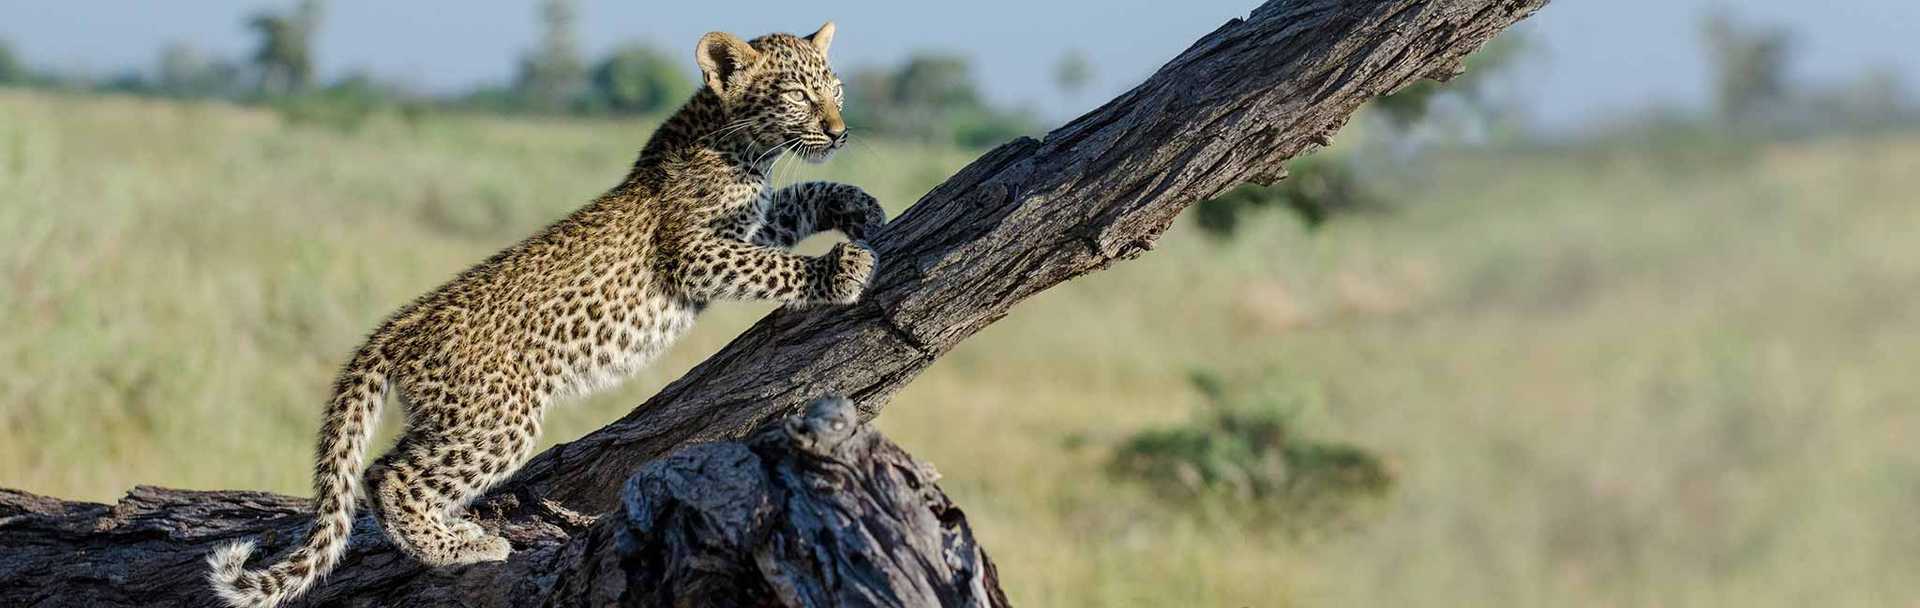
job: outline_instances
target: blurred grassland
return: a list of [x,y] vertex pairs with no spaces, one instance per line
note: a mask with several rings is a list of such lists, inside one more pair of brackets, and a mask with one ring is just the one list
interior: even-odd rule
[[[1261,217],[1224,245],[1180,225],[1150,255],[1039,295],[941,361],[893,402],[879,425],[912,452],[935,463],[1000,565],[1016,603],[1045,606],[1891,606],[1920,599],[1920,373],[1920,136],[1778,144],[1721,155],[1657,149],[1441,155],[1382,185],[1398,211],[1338,220],[1311,234],[1284,216]],[[310,445],[327,382],[347,352],[390,309],[613,185],[649,131],[646,122],[549,121],[435,114],[410,121],[382,116],[352,132],[285,124],[274,112],[216,104],[0,92],[0,486],[105,501],[137,483],[306,493]],[[1131,433],[1189,419],[1202,400],[1185,385],[1191,368],[1281,376],[1311,398],[1300,419],[1316,434],[1367,447],[1387,457],[1400,482],[1374,524],[1359,533],[1303,540],[1245,524],[1228,506],[1157,501],[1145,487],[1105,476],[1106,460]],[[782,181],[822,177],[862,184],[897,212],[976,155],[975,151],[865,141],[821,168],[782,163]],[[547,442],[569,440],[610,420],[721,346],[769,307],[720,304],[670,356],[620,391],[554,412]]]

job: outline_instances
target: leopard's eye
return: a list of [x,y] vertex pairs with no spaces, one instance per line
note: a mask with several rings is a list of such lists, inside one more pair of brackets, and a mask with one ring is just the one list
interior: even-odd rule
[[805,105],[808,101],[804,92],[797,90],[789,90],[782,94],[782,99],[790,103],[797,105]]
[[843,103],[844,99],[844,87],[841,83],[836,83],[833,95],[836,105]]

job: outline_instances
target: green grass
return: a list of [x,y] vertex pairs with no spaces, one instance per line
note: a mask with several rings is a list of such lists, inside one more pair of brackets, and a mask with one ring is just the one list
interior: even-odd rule
[[[1785,145],[1708,158],[1650,153],[1459,154],[1423,161],[1410,178],[1380,185],[1399,212],[1337,220],[1310,234],[1279,214],[1248,222],[1237,240],[1218,245],[1182,224],[1151,255],[1040,295],[945,358],[893,402],[879,425],[912,452],[937,464],[1022,605],[1057,606],[1883,606],[1920,598],[1920,396],[1920,208],[1920,139],[1891,137]],[[431,115],[411,124],[382,116],[352,132],[286,124],[271,110],[0,91],[0,442],[0,486],[107,501],[136,483],[305,492],[311,437],[330,374],[368,328],[395,306],[612,185],[646,136],[648,124]],[[1208,406],[1185,383],[1195,367],[1237,376],[1277,370],[1315,396],[1289,419],[1319,438],[1362,446],[1384,456],[1397,485],[1362,532],[1304,541],[1106,474],[1115,451],[1139,431],[1184,423]],[[790,165],[782,179],[823,175],[864,185],[897,210],[975,155],[967,151],[872,142],[821,168]],[[548,442],[570,439],[611,419],[718,348],[768,308],[721,305],[665,360],[620,391],[555,412]]]

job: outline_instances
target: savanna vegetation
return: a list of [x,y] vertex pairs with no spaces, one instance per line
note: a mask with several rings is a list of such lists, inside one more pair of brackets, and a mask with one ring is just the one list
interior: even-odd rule
[[[1015,600],[1044,605],[1793,605],[1882,605],[1920,593],[1909,573],[1920,563],[1915,430],[1920,283],[1920,209],[1911,204],[1920,137],[1842,137],[1728,149],[1624,143],[1565,149],[1437,154],[1370,183],[1394,208],[1308,229],[1292,214],[1253,214],[1225,241],[1181,225],[1156,253],[1044,294],[939,363],[878,420],[903,445],[935,463],[1005,569]],[[310,438],[332,369],[382,313],[607,187],[648,132],[645,120],[505,119],[465,114],[383,115],[353,132],[293,123],[269,108],[13,91],[0,93],[0,217],[11,238],[0,250],[0,365],[0,485],[106,501],[136,483],[304,492]],[[1145,441],[1180,442],[1251,406],[1255,423],[1279,422],[1295,447],[1358,451],[1388,485],[1330,527],[1306,534],[1246,500],[1272,494],[1123,474]],[[823,175],[863,184],[897,211],[976,153],[942,145],[865,141],[823,167],[781,164],[783,182]],[[621,391],[556,412],[548,441],[564,440],[604,423],[718,347],[766,309],[722,304],[670,357]]]
[[[1720,16],[1703,26],[1718,96],[1712,116],[1660,114],[1574,138],[1508,138],[1464,90],[1420,90],[1385,105],[1276,188],[1246,188],[1200,206],[1149,255],[1042,294],[935,365],[877,419],[884,432],[940,469],[1020,604],[1052,606],[1335,606],[1900,605],[1920,595],[1920,453],[1916,453],[1920,302],[1920,135],[1896,89],[1872,73],[1850,88],[1807,92],[1780,78],[1781,34]],[[509,83],[450,100],[406,99],[370,76],[316,84],[295,43],[324,15],[317,2],[255,19],[262,53],[244,60],[207,59],[182,46],[166,51],[153,75],[84,82],[39,71],[0,44],[0,84],[0,117],[0,465],[0,486],[108,502],[134,484],[306,492],[311,440],[331,373],[383,313],[611,186],[668,102],[686,91],[678,65],[640,44],[588,61],[566,40],[567,2],[552,2],[539,14],[551,27]],[[963,57],[923,52],[896,66],[849,72],[849,117],[872,128],[827,165],[779,164],[778,182],[826,177],[861,184],[897,212],[992,143],[1031,127],[1031,117],[981,102]],[[554,412],[546,441],[566,441],[611,420],[726,342],[769,308],[722,303],[668,357],[622,389]],[[1489,145],[1373,146],[1412,138],[1445,112],[1465,112]],[[1068,55],[1055,67],[1062,93],[1076,94],[1093,74],[1086,57]]]

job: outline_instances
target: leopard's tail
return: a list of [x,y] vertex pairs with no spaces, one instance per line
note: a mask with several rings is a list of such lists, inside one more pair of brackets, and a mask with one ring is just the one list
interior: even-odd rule
[[284,560],[260,570],[247,570],[244,566],[256,545],[250,540],[222,546],[208,558],[211,569],[208,578],[215,593],[226,605],[236,608],[271,608],[302,594],[340,561],[348,545],[369,443],[389,386],[387,362],[369,346],[356,355],[338,377],[320,435],[314,478],[314,501],[317,519],[302,546],[290,553]]

